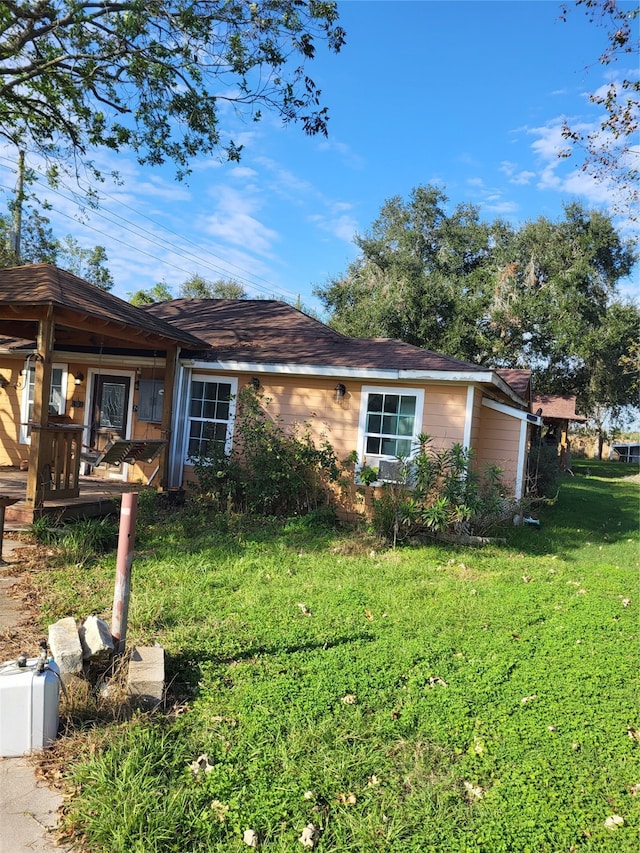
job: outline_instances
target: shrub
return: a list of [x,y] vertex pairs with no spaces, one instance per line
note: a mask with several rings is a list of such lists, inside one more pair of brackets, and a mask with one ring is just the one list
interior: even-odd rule
[[531,497],[540,498],[550,498],[555,496],[560,485],[561,473],[557,448],[555,445],[548,445],[539,443],[531,448],[528,461],[528,492]]
[[269,417],[266,410],[269,402],[259,389],[247,386],[238,393],[234,448],[230,454],[225,453],[223,443],[211,439],[204,454],[191,457],[199,491],[220,508],[246,512],[251,515],[277,515],[304,514],[327,503],[328,483],[338,480],[337,462],[332,446],[325,440],[317,448],[311,436],[309,425],[295,425],[285,430],[280,422]]
[[434,450],[429,435],[423,434],[418,437],[417,451],[411,459],[399,459],[396,482],[382,484],[379,494],[373,499],[373,524],[377,533],[395,544],[399,539],[422,534],[452,533],[459,534],[483,534],[512,514],[513,503],[505,499],[505,488],[500,478],[501,470],[493,466],[480,474],[472,466],[473,451],[457,443],[448,449]]

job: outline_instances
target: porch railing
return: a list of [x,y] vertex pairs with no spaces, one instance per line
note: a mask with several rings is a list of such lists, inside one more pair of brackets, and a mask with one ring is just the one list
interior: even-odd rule
[[39,494],[44,501],[60,498],[78,497],[80,491],[79,482],[83,426],[59,425],[49,425],[45,427],[33,424],[31,429],[40,431],[40,455],[37,487]]

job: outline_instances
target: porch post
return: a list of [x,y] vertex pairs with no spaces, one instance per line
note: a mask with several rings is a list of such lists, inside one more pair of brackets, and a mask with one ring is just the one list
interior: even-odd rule
[[168,443],[161,452],[159,464],[160,472],[160,487],[166,490],[169,486],[169,464],[171,453],[173,404],[178,345],[168,346],[166,351],[163,406],[162,411],[161,436],[166,439]]
[[27,483],[26,504],[35,511],[40,510],[43,504],[45,483],[48,481],[47,468],[51,463],[50,456],[50,443],[48,439],[46,429],[48,425],[49,403],[51,389],[52,357],[55,327],[53,306],[49,306],[45,317],[40,319],[38,329],[37,351],[35,366],[34,400]]

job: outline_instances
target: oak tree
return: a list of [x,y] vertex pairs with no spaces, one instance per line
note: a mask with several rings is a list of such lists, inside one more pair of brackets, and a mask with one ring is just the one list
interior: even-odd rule
[[239,158],[241,146],[224,130],[228,107],[257,122],[263,109],[278,114],[284,122],[300,123],[307,134],[326,134],[328,114],[320,99],[321,92],[305,70],[319,42],[338,53],[344,42],[344,32],[338,24],[337,3],[318,0],[126,0],[35,0],[5,0],[0,6],[0,135],[18,147],[45,156],[53,173],[69,160],[91,166],[89,151],[101,145],[115,151],[132,150],[141,164],[174,163],[179,177],[185,176],[195,155],[223,153],[232,160]]

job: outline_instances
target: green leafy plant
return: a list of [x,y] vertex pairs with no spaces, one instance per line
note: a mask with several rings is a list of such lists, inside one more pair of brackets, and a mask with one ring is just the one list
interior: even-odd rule
[[416,452],[411,458],[398,460],[394,481],[381,484],[379,495],[373,497],[373,524],[376,532],[395,544],[401,539],[422,534],[483,534],[506,518],[510,513],[515,503],[505,500],[506,490],[500,478],[500,469],[493,466],[480,474],[473,468],[473,451],[458,444],[446,449],[434,450],[430,436],[422,434],[418,437]]
[[317,448],[312,437],[309,425],[294,425],[286,429],[278,419],[272,419],[267,412],[269,401],[260,390],[249,385],[241,389],[237,397],[234,449],[227,454],[221,441],[210,440],[204,453],[191,457],[199,491],[219,506],[260,516],[303,514],[326,504],[329,499],[328,483],[337,482],[340,473],[332,446],[324,439]]

